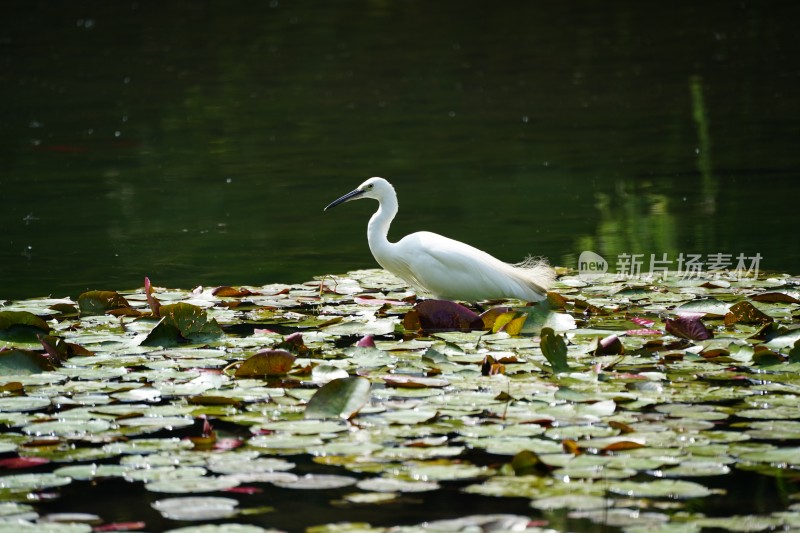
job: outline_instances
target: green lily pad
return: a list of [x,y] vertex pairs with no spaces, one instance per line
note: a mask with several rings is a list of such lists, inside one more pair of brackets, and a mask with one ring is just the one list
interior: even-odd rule
[[608,490],[613,493],[635,498],[659,498],[686,499],[704,497],[713,494],[713,491],[698,483],[688,481],[662,480],[647,482],[617,481],[609,485]]
[[167,530],[165,533],[281,533],[276,530],[267,529],[257,526],[246,524],[227,523],[225,524],[212,524],[198,525]]
[[315,393],[306,406],[305,413],[306,418],[339,418],[348,419],[352,417],[369,401],[370,385],[369,380],[361,377],[336,378],[327,383]]
[[221,491],[233,488],[240,484],[240,480],[233,476],[228,476],[214,477],[206,476],[204,477],[192,477],[173,479],[166,479],[150,482],[145,484],[145,489],[152,492],[169,493],[200,493]]
[[238,500],[232,498],[214,497],[180,497],[176,498],[168,498],[155,501],[150,505],[161,513],[164,518],[185,521],[201,521],[225,519],[234,516],[238,513]]
[[141,343],[146,346],[175,346],[181,343],[189,342],[194,343],[207,342],[220,336],[223,332],[214,318],[209,318],[206,310],[194,305],[183,302],[174,304],[164,305],[160,307],[161,320]]
[[0,490],[6,490],[16,492],[21,492],[36,491],[58,487],[70,484],[73,481],[67,477],[57,475],[52,473],[32,474],[24,474],[8,475],[0,477]]
[[748,461],[774,464],[784,466],[800,466],[800,447],[788,447],[786,448],[774,449],[759,451],[745,452],[738,455],[738,458],[743,461]]
[[82,315],[101,315],[109,311],[121,309],[130,309],[131,307],[127,300],[115,291],[89,291],[81,294],[78,298],[78,303],[80,311]]
[[115,477],[123,477],[131,468],[119,465],[101,465],[91,464],[89,465],[74,465],[57,468],[53,473],[56,475],[78,480],[92,480],[100,478]]
[[436,482],[430,481],[409,481],[393,478],[377,477],[375,478],[370,478],[359,481],[356,485],[359,489],[369,491],[393,493],[398,492],[414,493],[419,492],[426,492],[439,489],[440,485]]
[[28,350],[18,349],[5,349],[0,351],[0,371],[3,375],[14,376],[44,373],[54,370],[56,366],[50,358],[41,353]]
[[18,397],[0,397],[0,412],[23,412],[34,411],[46,408],[51,405],[51,400],[48,398],[28,396],[22,396]]
[[64,420],[58,420],[54,421],[47,421],[28,425],[21,429],[26,434],[38,436],[60,436],[70,438],[80,438],[106,431],[112,427],[110,423],[102,420],[80,420],[76,421]]
[[357,482],[356,478],[346,476],[318,474],[308,474],[288,482],[282,482],[278,481],[274,482],[275,485],[284,488],[288,488],[302,490],[318,490],[337,489],[353,485]]
[[10,311],[0,311],[0,340],[6,340],[16,342],[26,343],[36,342],[38,335],[48,334],[51,330],[50,326],[40,317],[27,311]]

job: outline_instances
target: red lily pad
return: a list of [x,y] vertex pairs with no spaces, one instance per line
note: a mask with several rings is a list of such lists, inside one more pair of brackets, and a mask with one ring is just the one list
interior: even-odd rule
[[356,344],[357,347],[374,348],[376,347],[374,340],[372,335],[366,335],[360,339]]
[[598,355],[617,355],[625,353],[624,347],[621,341],[617,335],[609,335],[599,341],[597,349],[595,353]]
[[151,283],[149,277],[145,277],[144,282],[145,293],[148,304],[151,309],[153,316],[160,317],[160,310],[161,304],[159,300],[153,295],[153,288]]
[[679,317],[673,320],[666,320],[665,325],[666,331],[674,336],[692,340],[704,340],[712,338],[713,334],[702,322],[697,314],[679,316]]
[[484,323],[480,316],[464,306],[451,301],[441,300],[426,300],[415,305],[413,309],[407,313],[404,322],[405,329],[421,329],[425,331],[464,331],[484,329]]
[[50,462],[49,459],[38,457],[13,457],[9,458],[0,459],[0,469],[23,469],[36,467]]

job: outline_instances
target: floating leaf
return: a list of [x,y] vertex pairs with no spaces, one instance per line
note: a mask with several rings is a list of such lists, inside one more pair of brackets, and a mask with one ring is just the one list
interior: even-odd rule
[[0,477],[0,489],[7,489],[14,492],[24,492],[48,489],[70,484],[73,481],[67,477],[63,477],[50,473],[35,474],[28,473],[24,474],[8,475]]
[[231,517],[237,514],[238,500],[232,498],[216,497],[180,497],[157,500],[150,505],[162,514],[166,519],[188,521],[201,521],[222,519]]
[[502,306],[498,307],[494,307],[480,314],[482,320],[484,325],[483,329],[490,330],[494,330],[494,325],[497,319],[501,316],[512,311],[512,307],[505,307]]
[[307,490],[318,490],[337,489],[353,485],[357,482],[357,479],[349,476],[318,474],[307,474],[291,481],[276,481],[274,485],[284,488]]
[[360,480],[356,486],[362,490],[378,492],[404,492],[408,493],[427,492],[440,489],[440,485],[432,481],[410,481],[393,478],[379,477]]
[[38,335],[50,333],[50,328],[46,322],[38,316],[27,311],[0,311],[0,339],[18,342],[36,342]]
[[308,402],[305,411],[305,418],[338,418],[349,419],[353,416],[369,401],[371,388],[369,380],[362,377],[348,377],[335,379],[327,383],[316,392]]
[[78,303],[80,311],[82,315],[101,315],[109,311],[124,309],[131,309],[130,305],[126,299],[115,291],[100,291],[96,290],[82,293],[78,298]]
[[[484,329],[483,320],[474,312],[460,304],[445,300],[425,300],[415,305],[412,311],[408,312],[403,322],[407,329],[421,329],[428,332],[443,331],[467,331]],[[415,323],[419,323],[419,328],[415,328]]]
[[[0,397],[0,412],[25,412],[43,409],[51,406],[51,399],[44,397],[21,396],[17,397]],[[0,362],[2,362],[2,351],[0,351]]]
[[258,295],[258,293],[251,292],[251,291],[245,288],[237,288],[226,286],[220,286],[212,290],[211,294],[218,297],[239,298],[247,296],[251,296]]
[[577,328],[574,317],[565,313],[555,312],[551,306],[549,300],[546,300],[524,308],[519,309],[520,312],[525,312],[528,316],[522,328],[521,333],[526,334],[533,334],[540,333],[545,328],[549,328],[555,331],[565,331]]
[[11,458],[6,458],[0,459],[0,469],[21,469],[37,467],[50,462],[49,459],[37,457],[13,457]]
[[596,351],[596,355],[619,355],[625,353],[624,347],[621,341],[617,335],[611,335],[600,340]]
[[49,335],[40,335],[38,338],[44,348],[47,352],[54,360],[62,363],[69,358],[75,356],[90,356],[94,353],[77,344],[66,342],[63,338]]
[[244,361],[237,369],[235,373],[235,378],[262,378],[272,376],[279,376],[286,375],[291,369],[297,357],[284,350],[265,350],[255,354]]
[[675,336],[692,340],[705,340],[713,337],[713,333],[709,330],[705,326],[697,315],[684,315],[672,320],[665,320],[665,328],[667,332]]
[[148,491],[166,493],[191,493],[214,492],[225,490],[235,487],[240,483],[239,479],[233,476],[213,477],[203,476],[205,477],[194,477],[179,479],[170,479],[146,483],[145,487]]
[[402,375],[383,376],[385,384],[393,387],[414,389],[421,388],[428,388],[430,387],[437,388],[447,387],[450,383],[447,379],[433,377]]
[[612,506],[613,500],[599,496],[575,494],[576,495],[558,495],[534,499],[530,502],[531,507],[542,510],[569,509],[579,510],[594,509],[605,509]]
[[223,333],[215,319],[209,319],[205,310],[194,305],[183,302],[160,306],[160,315],[162,319],[146,337],[142,344],[148,346],[173,346],[183,342],[205,342],[216,338]]
[[357,347],[368,348],[375,348],[376,346],[372,335],[366,335],[360,339],[356,344]]
[[555,334],[553,328],[543,328],[541,331],[541,348],[542,352],[549,363],[554,373],[567,372],[570,368],[567,359],[567,348],[563,336]]
[[800,298],[796,295],[783,292],[765,292],[763,293],[757,294],[750,297],[752,301],[767,302],[800,303]]
[[694,482],[678,480],[658,480],[649,482],[617,481],[609,486],[608,490],[613,493],[622,495],[633,498],[670,498],[685,499],[703,497],[711,495],[713,492],[706,487]]
[[689,301],[679,306],[675,309],[675,313],[680,316],[686,314],[693,316],[697,314],[704,315],[711,317],[722,317],[728,313],[730,305],[716,299],[710,298],[703,298]]
[[40,353],[27,350],[17,349],[0,349],[0,372],[4,375],[24,375],[35,374],[55,370],[55,365],[51,359]]
[[756,324],[764,324],[772,322],[773,318],[764,313],[747,301],[743,301],[733,305],[725,316],[724,321],[726,325],[731,325],[737,323]]
[[800,340],[797,340],[794,344],[793,348],[789,351],[789,361],[792,363],[800,363]]
[[753,363],[760,366],[765,366],[779,364],[784,362],[783,356],[771,350],[765,345],[757,345],[754,349],[753,356],[752,354]]
[[539,476],[545,476],[550,475],[552,468],[542,462],[538,455],[534,452],[529,450],[523,450],[516,454],[512,459],[510,464],[516,476],[526,476],[530,475]]

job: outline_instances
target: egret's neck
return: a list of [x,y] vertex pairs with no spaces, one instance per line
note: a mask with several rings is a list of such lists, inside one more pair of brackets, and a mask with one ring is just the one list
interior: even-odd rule
[[390,263],[389,251],[392,245],[388,240],[388,233],[391,223],[398,211],[398,204],[396,196],[392,195],[389,197],[381,199],[378,210],[371,216],[368,226],[368,241],[371,252],[380,265],[385,268],[389,268],[386,263]]

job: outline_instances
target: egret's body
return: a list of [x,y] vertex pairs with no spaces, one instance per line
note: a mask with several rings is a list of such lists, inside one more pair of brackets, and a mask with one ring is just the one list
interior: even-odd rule
[[394,243],[388,241],[388,233],[391,222],[398,212],[397,196],[391,184],[383,178],[373,177],[361,184],[358,188],[328,205],[325,210],[348,201],[364,198],[373,198],[379,202],[379,207],[370,220],[368,226],[368,243],[373,256],[382,267],[405,281],[414,289],[440,299],[474,301],[498,298],[516,298],[528,301],[543,300],[556,275],[544,260],[529,259],[517,265],[508,264],[472,246],[434,233],[424,231],[411,234]]

